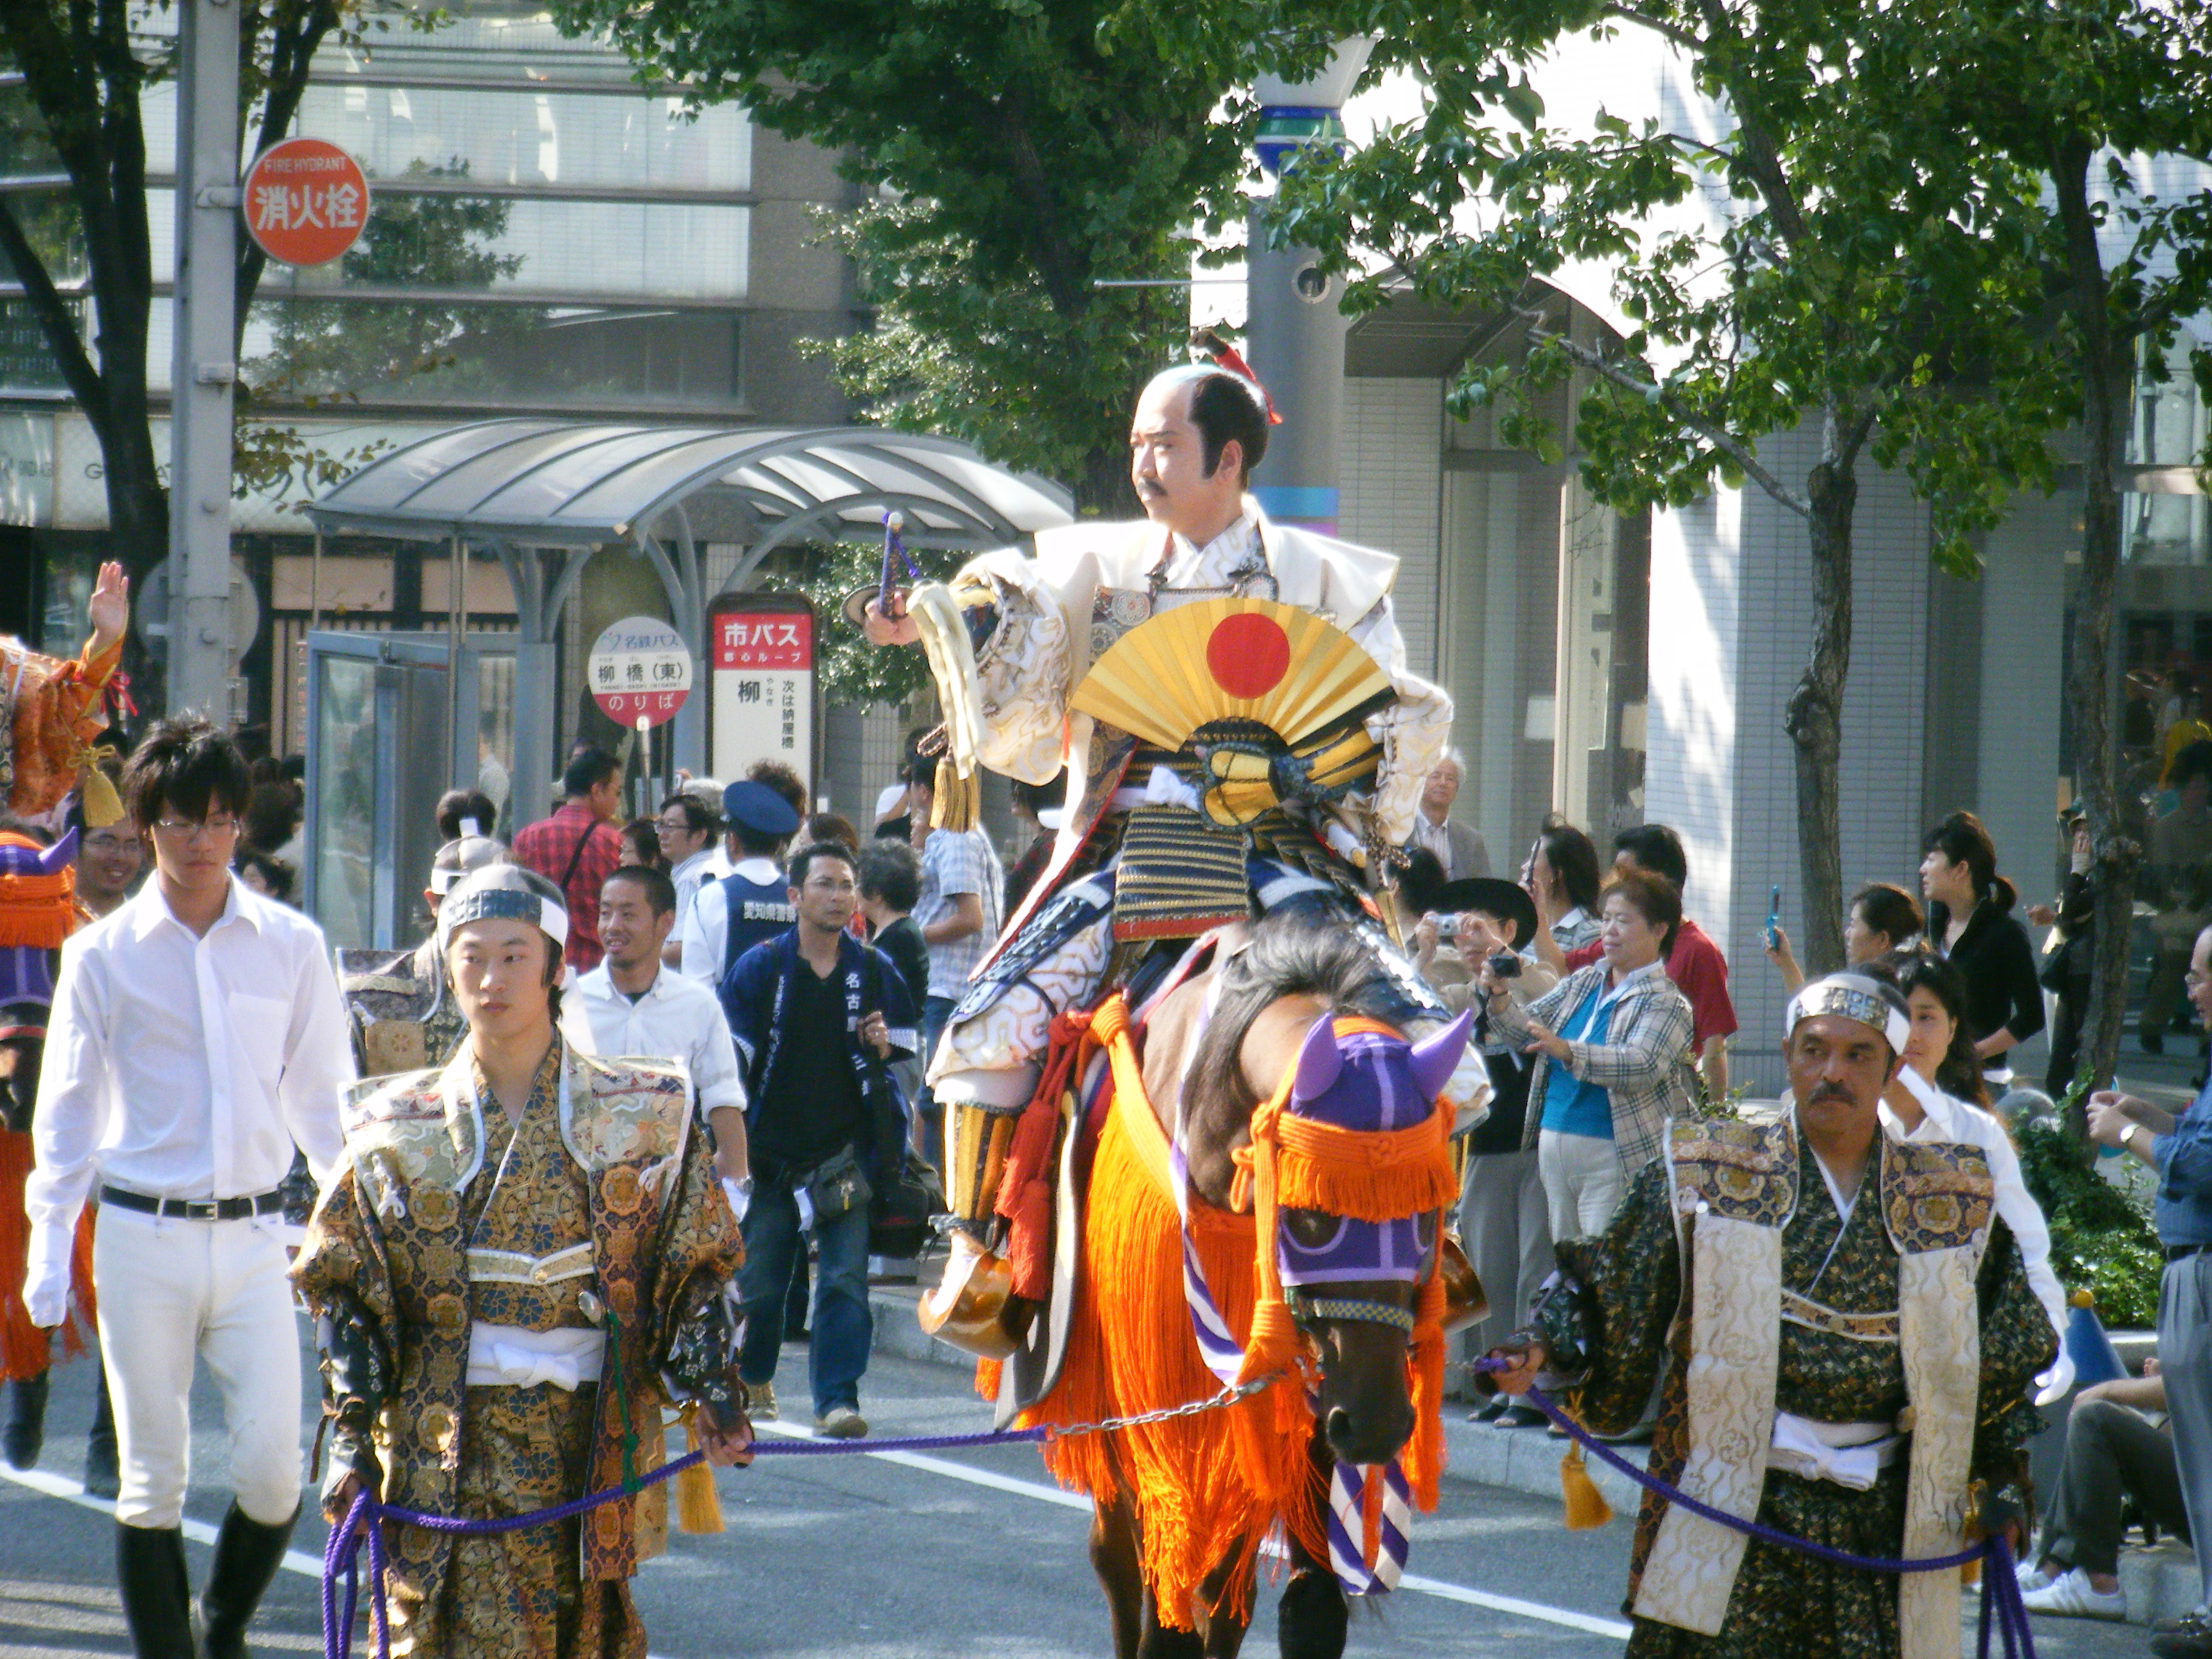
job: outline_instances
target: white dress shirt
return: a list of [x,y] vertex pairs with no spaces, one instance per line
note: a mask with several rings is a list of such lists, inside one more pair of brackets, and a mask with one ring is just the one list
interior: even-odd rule
[[564,994],[563,1024],[572,1043],[604,1058],[634,1056],[681,1061],[687,1067],[702,1113],[731,1107],[744,1111],[747,1099],[730,1032],[717,995],[700,981],[663,967],[648,990],[635,1001],[615,987],[609,967],[604,963],[578,977],[573,993]]
[[2070,1384],[2075,1367],[2064,1347],[2069,1314],[2068,1297],[2050,1264],[2050,1237],[2045,1218],[2025,1183],[2016,1151],[2004,1127],[1994,1115],[1943,1091],[1907,1066],[1899,1079],[1923,1109],[1923,1121],[1908,1133],[1886,1100],[1877,1109],[1883,1132],[1901,1143],[1938,1142],[1970,1146],[1983,1152],[1995,1186],[1995,1207],[2020,1245],[2028,1284],[2060,1338],[2059,1355],[2052,1369],[2039,1378],[2039,1404],[2057,1398]]
[[[711,989],[719,984],[724,967],[723,957],[727,939],[728,900],[719,891],[720,873],[709,883],[702,883],[689,907],[684,908],[680,933],[682,973]],[[775,859],[750,855],[720,874],[737,874],[756,883],[781,882],[787,872]]]
[[717,849],[711,845],[691,854],[673,866],[669,872],[676,894],[676,914],[680,918],[687,915],[692,901],[702,885],[713,878],[709,869],[715,860]]
[[156,1197],[196,1199],[254,1196],[276,1188],[289,1170],[296,1142],[320,1184],[343,1156],[338,1096],[356,1076],[346,1021],[324,934],[310,919],[232,880],[222,912],[204,936],[196,936],[170,912],[156,876],[132,899],[66,941],[49,1025],[33,1131],[36,1162],[25,1196],[33,1231],[27,1291],[34,1322],[52,1326],[64,1310],[71,1238],[79,1212],[96,1180]]

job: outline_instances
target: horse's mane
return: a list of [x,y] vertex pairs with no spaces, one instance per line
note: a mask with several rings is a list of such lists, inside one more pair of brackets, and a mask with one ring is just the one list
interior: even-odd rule
[[1399,1023],[1407,1012],[1405,1001],[1363,936],[1349,925],[1357,915],[1346,902],[1319,895],[1297,896],[1265,913],[1253,927],[1248,945],[1223,968],[1215,1006],[1194,1055],[1184,1090],[1184,1101],[1200,1116],[1212,1120],[1217,1113],[1241,1125],[1260,1103],[1246,1082],[1240,1060],[1241,1044],[1254,1022],[1265,1009],[1285,997],[1301,994],[1316,996],[1334,1013]]

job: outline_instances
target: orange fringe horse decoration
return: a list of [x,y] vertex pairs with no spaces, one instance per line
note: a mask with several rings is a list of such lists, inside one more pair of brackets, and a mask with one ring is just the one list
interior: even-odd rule
[[[1211,1412],[1048,1443],[1046,1464],[1064,1485],[1091,1495],[1103,1515],[1126,1503],[1141,1520],[1139,1567],[1159,1624],[1185,1630],[1213,1617],[1248,1621],[1258,1546],[1279,1525],[1308,1564],[1327,1564],[1325,1462],[1316,1457],[1315,1358],[1285,1300],[1274,1249],[1279,1210],[1296,1207],[1377,1222],[1428,1212],[1438,1219],[1458,1197],[1446,1150],[1452,1109],[1443,1103],[1419,1125],[1391,1133],[1349,1130],[1290,1112],[1291,1075],[1252,1117],[1252,1144],[1237,1149],[1231,1207],[1193,1202],[1189,1233],[1219,1313],[1244,1352],[1238,1383],[1265,1382],[1251,1396]],[[1184,1282],[1184,1220],[1176,1203],[1169,1139],[1146,1091],[1126,1008],[1117,995],[1099,1010],[1072,1054],[1056,1054],[1048,1079],[1094,1077],[1102,1052],[1111,1072],[1111,1103],[1091,1115],[1097,1135],[1087,1184],[1081,1287],[1057,1384],[1020,1422],[1066,1425],[1157,1411],[1216,1395],[1221,1387],[1194,1340]],[[1415,1431],[1403,1459],[1418,1507],[1432,1508],[1440,1465],[1444,1285],[1434,1264],[1416,1289],[1409,1383]],[[1395,1031],[1374,1021],[1342,1018],[1334,1032]],[[1003,1194],[1011,1206],[1035,1199],[1011,1177]],[[996,1393],[995,1366],[986,1361],[978,1386]]]

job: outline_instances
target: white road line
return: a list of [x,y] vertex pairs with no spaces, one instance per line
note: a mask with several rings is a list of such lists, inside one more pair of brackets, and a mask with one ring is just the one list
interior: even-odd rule
[[[0,1479],[113,1519],[114,1501],[89,1495],[80,1482],[40,1469],[16,1470],[0,1464]],[[324,1563],[301,1552],[288,1549],[281,1564],[284,1569],[320,1581]],[[212,1546],[217,1538],[217,1527],[185,1516],[179,1522],[185,1535],[194,1542]]]
[[[1632,1630],[1626,1624],[1408,1573],[1401,1579],[1398,1589],[1625,1642]],[[1060,1489],[929,1455],[895,1450],[868,1450],[865,1455],[902,1467],[1089,1514],[1090,1500]],[[0,1479],[112,1518],[113,1503],[88,1494],[80,1482],[40,1469],[15,1470],[0,1464]],[[285,1570],[320,1581],[323,1562],[298,1551],[287,1550],[282,1564]],[[206,1546],[215,1543],[217,1528],[187,1516],[180,1523],[186,1538]],[[809,1429],[769,1420],[756,1425],[757,1431],[802,1440],[816,1437]]]
[[[1402,1575],[1398,1589],[1626,1642],[1632,1627],[1620,1620],[1600,1618],[1518,1598],[1486,1592],[1418,1575]],[[1005,1492],[1089,1513],[1092,1506],[1085,1498],[1060,1489],[927,1455],[897,1451],[868,1452],[878,1459]],[[755,1425],[757,1431],[793,1438],[815,1438],[810,1430],[770,1420]],[[1280,1553],[1278,1547],[1263,1547],[1270,1555]]]

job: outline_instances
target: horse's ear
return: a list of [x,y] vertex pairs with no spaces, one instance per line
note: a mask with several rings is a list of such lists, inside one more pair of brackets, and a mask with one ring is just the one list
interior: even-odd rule
[[1432,1099],[1441,1093],[1459,1063],[1472,1029],[1473,1010],[1463,1010],[1452,1023],[1413,1047],[1409,1062],[1423,1096]]
[[1342,1068],[1342,1055],[1335,1037],[1333,1015],[1325,1013],[1313,1024],[1297,1056],[1291,1098],[1309,1102],[1320,1098],[1334,1085]]
[[59,841],[48,848],[42,849],[36,860],[40,874],[47,876],[58,875],[74,859],[77,850],[79,837],[76,826],[71,826]]

